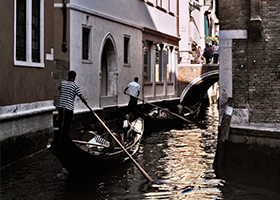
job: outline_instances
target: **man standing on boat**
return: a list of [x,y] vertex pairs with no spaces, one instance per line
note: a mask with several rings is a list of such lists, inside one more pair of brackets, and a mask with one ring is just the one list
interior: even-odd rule
[[74,108],[74,101],[77,94],[81,100],[81,101],[87,104],[87,102],[82,95],[82,93],[80,87],[74,82],[76,77],[76,72],[74,71],[69,71],[68,76],[68,80],[63,80],[60,85],[59,87],[60,93],[58,103],[57,105],[58,109],[58,125],[60,130],[63,128],[66,133],[70,132],[69,131],[72,120]]
[[126,91],[128,90],[128,95],[130,96],[130,100],[128,105],[128,109],[134,116],[135,117],[137,113],[136,112],[137,103],[139,94],[140,94],[140,85],[138,83],[138,77],[135,77],[133,82],[130,82],[126,88],[125,87],[124,94],[127,94]]

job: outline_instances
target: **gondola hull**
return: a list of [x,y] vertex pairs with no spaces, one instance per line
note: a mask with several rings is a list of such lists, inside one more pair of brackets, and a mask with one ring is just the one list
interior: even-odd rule
[[144,115],[145,125],[145,134],[147,133],[163,131],[167,131],[173,128],[175,128],[184,124],[187,122],[177,117],[169,116],[171,117],[153,117],[148,115]]
[[[100,151],[86,151],[75,144],[67,133],[57,132],[54,137],[53,141],[50,148],[51,151],[57,158],[70,174],[81,175],[97,174],[100,175],[100,172],[104,171],[104,169],[109,169],[124,162],[129,158],[125,151],[123,151],[121,147],[117,147],[117,150],[105,152]],[[137,133],[131,143],[125,147],[125,148],[130,155],[132,155],[136,153],[139,147],[143,133],[144,129],[144,121],[140,118],[137,119],[138,127]]]

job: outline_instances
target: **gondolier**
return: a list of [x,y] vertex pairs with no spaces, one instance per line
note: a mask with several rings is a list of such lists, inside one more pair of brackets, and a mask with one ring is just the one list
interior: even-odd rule
[[60,130],[63,128],[66,133],[69,131],[72,120],[74,108],[74,102],[76,95],[80,97],[81,101],[82,101],[86,104],[88,103],[87,102],[82,95],[82,93],[80,87],[74,82],[76,77],[76,72],[74,71],[69,71],[68,76],[68,80],[63,80],[60,85],[59,87],[60,93],[58,102],[57,106],[58,110],[58,125]]
[[135,110],[137,106],[138,97],[140,93],[140,85],[138,83],[138,77],[135,77],[133,82],[130,82],[126,88],[125,87],[124,94],[127,94],[126,91],[128,90],[128,95],[130,96],[130,100],[128,106],[129,113],[130,111],[135,117],[136,113],[136,110]]

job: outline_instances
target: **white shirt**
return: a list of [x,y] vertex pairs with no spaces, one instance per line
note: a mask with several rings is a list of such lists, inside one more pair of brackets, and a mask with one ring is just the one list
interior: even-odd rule
[[213,54],[214,53],[215,54],[219,54],[219,46],[214,46]]
[[140,90],[140,85],[139,84],[135,82],[131,82],[130,84],[129,82],[128,89],[128,93],[129,95],[137,98],[138,94],[138,93]]

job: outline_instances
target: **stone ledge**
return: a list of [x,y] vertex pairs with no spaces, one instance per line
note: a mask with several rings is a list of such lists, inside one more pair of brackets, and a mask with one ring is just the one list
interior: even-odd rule
[[280,124],[275,124],[257,123],[249,123],[247,124],[231,124],[230,128],[231,128],[230,132],[231,134],[242,135],[252,136],[259,137],[265,137],[275,139],[280,139]]
[[19,104],[7,106],[0,107],[0,120],[8,120],[15,119],[21,117],[25,117],[29,116],[36,115],[48,112],[51,112],[55,110],[55,108],[53,105],[53,100],[49,100],[51,101],[43,101],[28,103],[23,104]]

